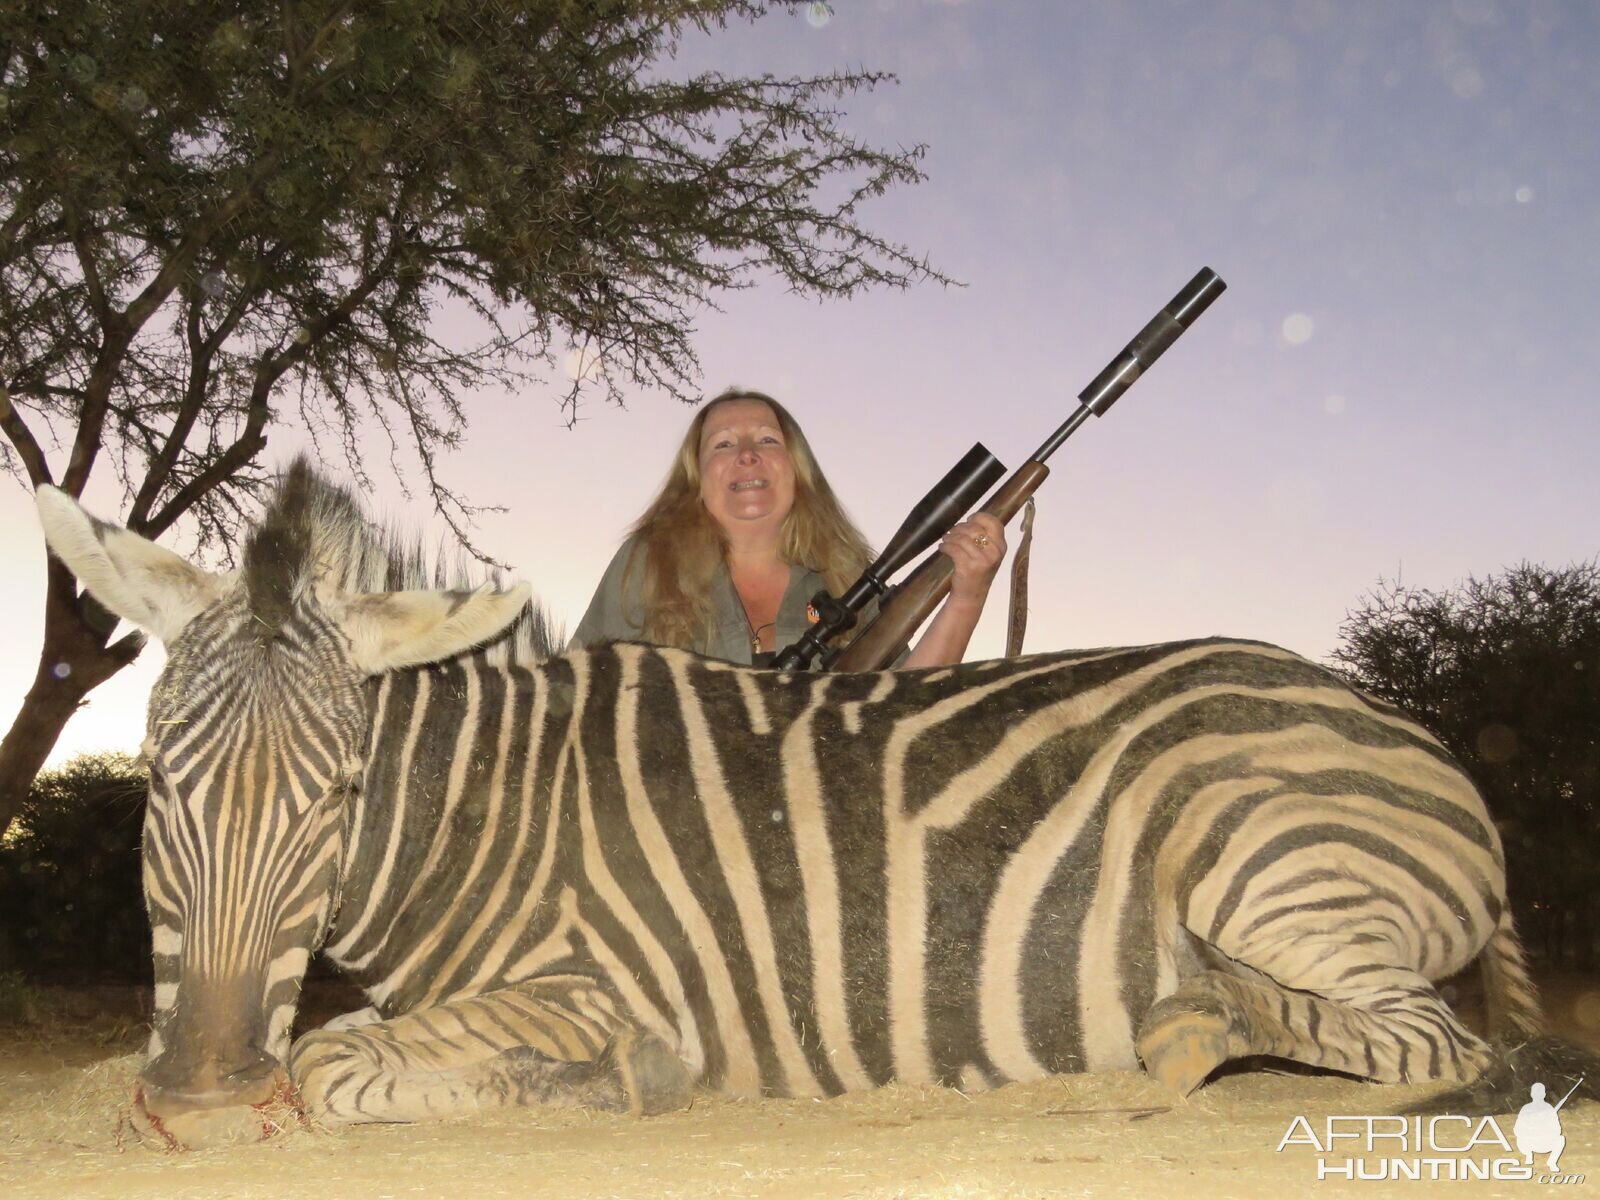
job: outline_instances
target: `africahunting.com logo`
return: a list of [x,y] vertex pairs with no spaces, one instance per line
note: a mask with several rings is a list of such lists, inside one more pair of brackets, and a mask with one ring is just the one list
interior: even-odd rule
[[1276,1149],[1280,1154],[1299,1146],[1315,1153],[1316,1178],[1358,1180],[1522,1180],[1547,1184],[1582,1184],[1587,1176],[1561,1171],[1560,1160],[1566,1145],[1559,1111],[1576,1089],[1577,1083],[1554,1106],[1547,1101],[1545,1085],[1535,1082],[1513,1125],[1509,1139],[1496,1118],[1452,1115],[1416,1116],[1329,1116],[1321,1119],[1320,1128],[1303,1115],[1294,1118]]

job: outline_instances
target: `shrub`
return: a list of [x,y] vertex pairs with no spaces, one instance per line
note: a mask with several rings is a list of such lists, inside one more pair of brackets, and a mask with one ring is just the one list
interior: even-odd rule
[[0,846],[0,964],[32,981],[146,980],[150,979],[150,937],[140,884],[140,843],[146,799],[145,767],[139,758],[126,754],[100,753],[80,756],[59,769],[41,772],[30,791],[28,802]]

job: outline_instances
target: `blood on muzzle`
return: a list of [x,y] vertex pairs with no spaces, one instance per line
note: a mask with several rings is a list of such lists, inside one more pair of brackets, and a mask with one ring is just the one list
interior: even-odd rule
[[248,987],[218,988],[214,984],[207,989],[208,1005],[187,1007],[182,994],[163,1033],[165,1048],[141,1070],[132,1113],[135,1125],[146,1139],[171,1149],[196,1148],[263,1139],[274,1133],[281,1123],[267,1115],[268,1108],[296,1109],[294,1090],[283,1064],[265,1050],[265,1023],[258,1004],[240,1004],[241,994],[259,990]]

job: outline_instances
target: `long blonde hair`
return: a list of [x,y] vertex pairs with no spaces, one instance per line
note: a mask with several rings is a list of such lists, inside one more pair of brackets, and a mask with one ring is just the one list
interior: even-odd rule
[[711,584],[728,548],[724,533],[707,512],[701,499],[700,438],[709,413],[717,404],[739,400],[759,401],[769,406],[776,417],[794,467],[795,490],[793,506],[780,527],[779,554],[786,561],[818,572],[836,596],[855,581],[873,557],[869,546],[844,511],[824,475],[799,425],[784,407],[764,393],[730,388],[703,405],[690,423],[660,492],[629,531],[635,542],[627,571],[643,570],[643,637],[657,644],[693,648],[706,632],[711,612]]

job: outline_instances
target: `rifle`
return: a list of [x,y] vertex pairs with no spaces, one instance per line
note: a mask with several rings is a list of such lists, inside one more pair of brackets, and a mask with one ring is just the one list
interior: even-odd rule
[[[886,580],[945,533],[1005,470],[980,443],[920,501],[882,553],[840,599],[823,590],[811,601],[820,618],[800,640],[777,655],[772,665],[780,669],[803,668],[820,653],[824,666],[849,671],[884,669],[949,592],[953,573],[953,560],[938,551],[930,555],[891,593]],[[1090,415],[1101,416],[1227,287],[1223,280],[1210,268],[1203,268],[1078,395],[1080,406],[990,498],[982,509],[1006,524],[1049,474],[1045,461]],[[866,603],[884,596],[877,618],[842,651],[828,647],[827,640],[852,628]]]
[[1554,1107],[1553,1111],[1558,1112],[1582,1083],[1585,1077],[1581,1075],[1579,1080],[1573,1086]]

